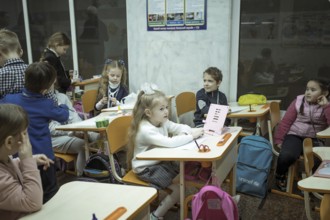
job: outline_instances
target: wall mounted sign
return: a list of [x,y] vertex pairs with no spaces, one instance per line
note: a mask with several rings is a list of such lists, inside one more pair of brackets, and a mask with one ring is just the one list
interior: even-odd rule
[[147,0],[147,25],[148,31],[170,31],[193,30],[205,30],[207,26],[206,11],[207,0]]

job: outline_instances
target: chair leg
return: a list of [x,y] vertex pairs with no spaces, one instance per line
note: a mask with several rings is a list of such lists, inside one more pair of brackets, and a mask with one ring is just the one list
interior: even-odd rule
[[310,201],[309,192],[305,191],[304,192],[304,199],[305,207],[306,215],[308,220],[312,220],[311,213]]

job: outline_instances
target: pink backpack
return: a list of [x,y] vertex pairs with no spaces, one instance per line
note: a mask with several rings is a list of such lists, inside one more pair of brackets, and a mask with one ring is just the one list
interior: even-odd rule
[[206,185],[196,194],[194,196],[192,200],[192,220],[239,220],[238,209],[236,203],[228,193],[224,191],[218,186],[210,185]]

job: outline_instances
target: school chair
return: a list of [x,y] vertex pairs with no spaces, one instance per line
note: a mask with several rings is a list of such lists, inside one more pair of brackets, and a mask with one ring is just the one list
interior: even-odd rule
[[180,116],[181,116],[186,113],[190,112],[194,112],[196,109],[196,97],[195,93],[191,92],[183,92],[179,94],[175,97],[176,109],[177,123],[180,123]]
[[[311,138],[305,138],[303,142],[303,146],[304,164],[305,171],[302,175],[303,178],[306,178],[311,176],[312,174],[312,169],[314,165],[314,158],[313,147],[313,143]],[[304,192],[304,199],[306,215],[309,220],[311,220],[312,219],[311,214],[310,199],[309,192],[305,191]],[[321,200],[322,200],[323,196],[318,193],[314,192],[312,194],[317,198]]]
[[82,104],[83,109],[84,117],[85,120],[89,118],[89,116],[90,112],[94,110],[95,102],[96,104],[97,95],[98,91],[96,90],[87,90],[89,91],[85,91],[83,95],[81,96]]
[[322,220],[326,220],[330,219],[330,194],[325,194],[323,197],[322,202],[321,200],[320,215],[320,219]]
[[66,165],[72,162],[73,162],[74,166],[74,171],[73,171],[66,169],[65,172],[70,174],[77,175],[76,166],[76,161],[77,155],[75,154],[70,154],[60,153],[54,152],[55,156],[55,158],[58,158],[62,160],[66,163]]
[[132,119],[132,115],[127,115],[125,116],[121,116],[111,121],[106,130],[106,138],[108,143],[109,155],[109,159],[111,167],[111,169],[116,180],[122,183],[126,183],[130,184],[135,185],[149,186],[149,183],[143,181],[138,178],[132,170],[130,170],[122,177],[117,173],[116,172],[114,160],[114,155],[125,147],[127,143],[127,140],[128,130],[131,124]]
[[[273,135],[275,131],[276,126],[278,125],[281,119],[280,110],[280,103],[275,101],[274,102],[270,102],[270,116],[268,121],[267,122],[268,134],[269,140],[272,145],[272,149],[273,153],[276,157],[275,157],[275,161],[279,155],[279,151],[275,148],[275,145],[273,141]],[[281,191],[276,189],[272,189],[271,192],[282,195],[288,196],[293,198],[302,199],[303,199],[303,197],[299,195],[293,193],[293,189],[294,179],[296,175],[297,166],[300,162],[304,161],[302,155],[294,164],[289,167],[287,181],[286,192]],[[274,169],[276,164],[277,163],[274,163]]]

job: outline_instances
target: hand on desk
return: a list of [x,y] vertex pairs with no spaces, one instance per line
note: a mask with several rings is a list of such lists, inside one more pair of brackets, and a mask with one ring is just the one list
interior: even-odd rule
[[202,136],[203,136],[204,132],[204,129],[202,128],[192,128],[192,132],[191,133],[194,139],[196,139]]

